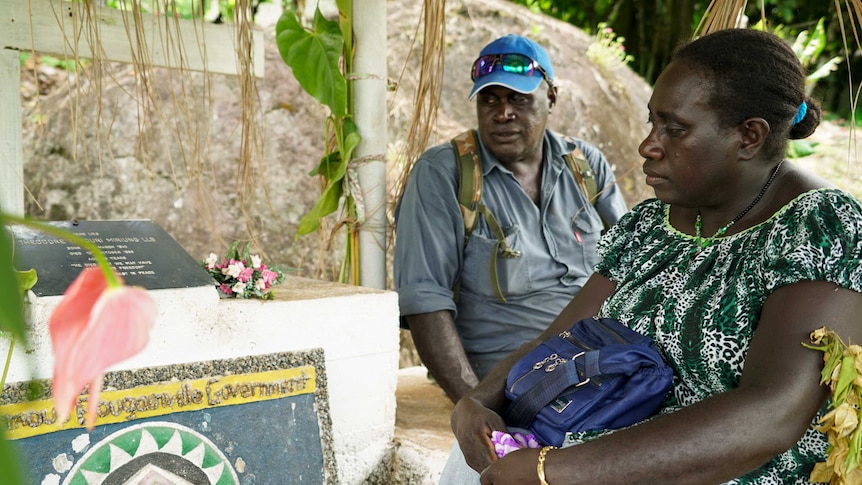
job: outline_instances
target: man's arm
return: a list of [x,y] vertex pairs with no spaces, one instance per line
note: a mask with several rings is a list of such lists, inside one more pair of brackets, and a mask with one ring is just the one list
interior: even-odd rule
[[471,367],[458,334],[450,311],[444,310],[435,312],[404,316],[410,327],[414,343],[420,358],[431,374],[452,401],[456,402],[478,384],[479,380]]
[[453,316],[457,310],[452,289],[461,272],[462,256],[464,241],[464,224],[457,198],[457,171],[455,167],[453,147],[449,145],[432,149],[415,163],[396,213],[397,227],[394,262],[394,283],[399,295],[400,310],[411,331],[416,348],[423,362],[450,398],[455,401],[478,383],[467,358],[455,326]]

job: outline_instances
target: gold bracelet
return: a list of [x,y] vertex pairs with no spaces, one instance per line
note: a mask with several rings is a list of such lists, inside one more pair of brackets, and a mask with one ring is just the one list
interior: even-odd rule
[[548,452],[553,449],[558,449],[554,446],[545,446],[540,450],[538,458],[537,471],[538,476],[540,485],[549,485],[545,478],[545,470],[544,472],[545,459]]

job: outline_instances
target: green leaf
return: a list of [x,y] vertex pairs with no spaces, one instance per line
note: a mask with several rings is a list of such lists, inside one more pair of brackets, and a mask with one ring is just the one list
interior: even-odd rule
[[823,64],[817,69],[806,77],[806,83],[811,83],[818,80],[826,77],[836,70],[843,59],[841,56],[836,56]]
[[361,141],[361,137],[355,124],[350,117],[343,118],[343,137],[337,138],[339,149],[337,152],[332,152],[323,157],[318,165],[308,174],[311,176],[321,175],[329,182],[335,180],[341,180],[346,172],[347,163],[352,157],[355,149]]
[[18,281],[13,266],[13,249],[12,240],[6,226],[5,218],[0,214],[0,296],[0,330],[11,333],[14,338],[21,342],[26,342],[25,330],[26,326],[23,313],[23,295],[20,290]]
[[853,432],[850,440],[849,451],[845,460],[845,470],[848,475],[859,466],[860,454],[859,452],[862,447],[862,426],[858,426]]
[[334,212],[338,207],[339,202],[343,193],[343,185],[340,179],[338,180],[331,180],[328,184],[322,195],[313,208],[301,218],[297,232],[296,239],[302,236],[313,232],[318,229],[320,219]]
[[[822,373],[822,379],[821,384],[826,384],[831,382],[832,374],[835,368],[841,361],[843,353],[843,349],[841,343],[830,339],[830,344],[831,349],[827,351],[828,360],[825,364]],[[831,406],[836,406],[834,399]]]
[[801,52],[797,51],[797,54],[803,66],[806,67],[814,60],[818,58],[826,46],[826,38],[824,28],[824,19],[820,18],[813,31],[804,31],[798,35],[801,37],[805,34],[806,39],[802,42],[803,48]]
[[349,53],[350,59],[348,59],[348,64],[349,66],[352,59],[353,46],[352,31],[353,33],[352,20],[354,18],[353,11],[353,0],[335,0],[336,6],[339,12],[339,22],[342,39],[344,39],[344,52]]
[[344,117],[347,112],[347,86],[339,65],[343,50],[344,43],[338,23],[325,19],[317,8],[314,20],[314,32],[305,29],[294,11],[288,10],[283,13],[276,25],[276,40],[279,51],[283,59],[292,70],[295,77],[303,89],[320,102],[328,106],[336,117]]
[[340,152],[332,152],[322,157],[317,167],[316,167],[308,174],[311,176],[315,176],[319,175],[324,177],[328,181],[342,178],[346,170],[346,164],[341,164],[342,158]]
[[0,429],[0,468],[3,472],[3,483],[10,485],[26,485],[23,473],[21,469],[21,459],[17,454],[10,442],[6,440],[4,436],[6,430]]
[[815,147],[819,143],[805,140],[791,140],[787,148],[787,156],[790,158],[800,158],[808,156],[816,152]]
[[323,157],[318,165],[309,175],[322,175],[328,183],[326,188],[314,207],[301,219],[297,233],[297,238],[318,230],[320,219],[330,214],[336,210],[343,195],[343,180],[345,176],[348,162],[352,157],[356,147],[361,140],[357,126],[348,116],[343,120],[342,137],[338,138],[339,144],[339,151],[330,153]]
[[839,403],[845,402],[852,383],[856,375],[855,367],[854,363],[855,357],[851,355],[842,357],[841,367],[835,387],[833,401]]
[[246,243],[243,247],[241,260],[245,261],[247,265],[251,263],[250,255],[250,248],[249,250],[250,243]]
[[21,291],[22,296],[29,290],[33,288],[37,282],[38,278],[35,269],[31,269],[27,271],[15,271],[18,282],[19,288]]
[[[347,117],[343,121],[342,135],[343,143],[339,139],[339,149],[343,160],[347,160],[348,162],[352,159],[354,150],[361,140],[361,136],[358,131],[358,128],[351,118]],[[344,168],[346,171],[346,163]]]
[[231,245],[226,255],[226,259],[241,260],[240,255],[238,247],[239,243],[238,241],[234,241]]

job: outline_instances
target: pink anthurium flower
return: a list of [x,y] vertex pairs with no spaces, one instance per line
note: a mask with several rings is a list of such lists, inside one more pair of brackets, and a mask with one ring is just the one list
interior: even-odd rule
[[150,331],[157,315],[157,307],[151,296],[142,288],[123,285],[120,277],[114,274],[111,282],[100,267],[90,267],[82,271],[65,292],[64,297],[49,319],[49,326],[55,357],[53,392],[55,407],[61,424],[68,418],[82,389],[89,383],[88,410],[86,420],[87,429],[92,430],[96,419],[103,376],[106,369],[140,352],[147,344]]

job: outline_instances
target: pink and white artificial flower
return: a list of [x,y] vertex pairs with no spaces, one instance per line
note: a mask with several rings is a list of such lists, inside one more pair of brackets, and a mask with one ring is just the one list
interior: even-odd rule
[[218,261],[218,256],[214,253],[210,253],[206,259],[205,261],[206,267],[206,269],[211,270],[215,268]]
[[250,256],[251,262],[251,267],[254,269],[261,269],[262,262],[262,258],[258,255],[252,255]]
[[232,277],[237,278],[240,274],[245,268],[244,262],[235,260],[231,260],[227,267],[222,270],[222,274],[228,275]]
[[234,284],[231,288],[232,291],[238,294],[242,294],[244,292],[247,285],[243,282],[239,281],[238,282]]
[[278,273],[264,268],[261,272],[261,276],[265,283],[267,288],[272,285],[273,282],[275,282],[278,276]]
[[122,285],[122,279],[116,274],[114,283],[109,283],[103,270],[98,267],[90,267],[83,270],[67,289],[62,300],[51,315],[48,324],[55,356],[54,376],[52,385],[55,407],[60,423],[65,422],[74,407],[81,390],[89,383],[86,428],[92,430],[96,420],[104,372],[111,366],[125,360],[143,350],[149,339],[149,333],[155,321],[158,311],[156,303],[144,288]]
[[252,279],[255,269],[250,267],[241,271],[239,275],[236,276],[237,280],[244,283],[248,283]]

